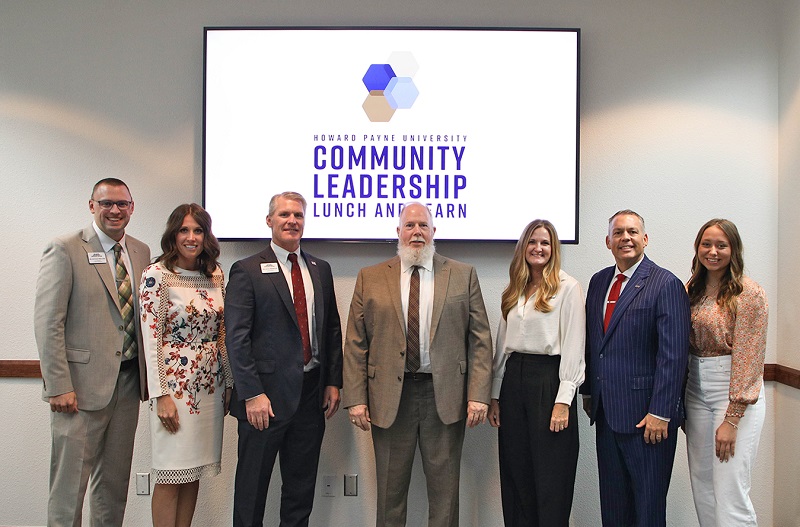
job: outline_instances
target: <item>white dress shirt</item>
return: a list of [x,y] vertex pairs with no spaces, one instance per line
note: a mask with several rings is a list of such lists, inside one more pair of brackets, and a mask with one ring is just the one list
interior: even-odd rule
[[[318,366],[319,362],[318,344],[316,337],[316,327],[313,283],[306,263],[299,248],[294,253],[297,257],[303,279],[308,315],[311,349],[312,347],[312,359],[304,367],[304,371],[309,371]],[[294,300],[294,294],[291,273],[291,262],[287,261],[290,252],[282,248],[271,241],[270,245],[277,258],[280,267],[287,282],[292,300]]]
[[126,246],[126,239],[125,235],[117,242],[111,238],[99,228],[95,222],[92,223],[93,227],[97,235],[106,256],[106,261],[110,268],[112,276],[116,279],[116,260],[113,248],[118,243],[122,246],[121,254],[123,258],[123,263],[127,271],[131,281],[131,286],[134,296],[138,290],[141,276],[133,276],[131,272],[132,266]]
[[560,385],[555,402],[571,405],[578,387],[583,383],[585,376],[584,348],[585,340],[585,311],[583,294],[579,282],[561,270],[559,274],[560,284],[557,294],[548,300],[553,309],[546,314],[534,308],[534,295],[526,300],[524,295],[520,296],[516,305],[508,314],[506,320],[501,319],[498,331],[493,371],[492,398],[499,399],[507,359],[511,353],[554,355],[561,355],[559,370]]

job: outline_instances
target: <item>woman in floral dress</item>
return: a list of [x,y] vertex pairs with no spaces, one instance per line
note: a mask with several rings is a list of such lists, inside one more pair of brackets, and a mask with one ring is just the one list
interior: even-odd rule
[[757,526],[756,515],[750,499],[751,474],[765,417],[763,370],[766,347],[768,311],[766,295],[758,284],[743,274],[744,268],[742,242],[736,226],[728,220],[714,218],[702,226],[696,238],[692,275],[687,285],[691,306],[691,318],[689,375],[686,392],[686,430],[689,468],[695,506],[701,527],[738,526]]
[[190,526],[194,511],[201,477],[217,475],[220,471],[224,416],[227,412],[233,382],[224,343],[224,276],[216,260],[220,253],[219,244],[211,231],[211,217],[197,203],[177,206],[170,216],[161,243],[163,254],[143,272],[140,290],[143,340],[146,357],[149,394],[153,470],[156,481],[152,499],[153,526]]

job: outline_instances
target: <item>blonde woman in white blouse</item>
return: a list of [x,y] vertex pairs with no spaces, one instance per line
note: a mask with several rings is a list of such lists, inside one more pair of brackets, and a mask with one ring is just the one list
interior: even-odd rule
[[575,396],[584,379],[585,310],[583,294],[577,281],[560,269],[560,243],[554,226],[548,220],[535,220],[526,227],[517,243],[509,271],[510,281],[502,296],[502,318],[498,330],[489,421],[491,425],[498,428],[502,507],[506,526],[568,526],[572,503],[579,445]]

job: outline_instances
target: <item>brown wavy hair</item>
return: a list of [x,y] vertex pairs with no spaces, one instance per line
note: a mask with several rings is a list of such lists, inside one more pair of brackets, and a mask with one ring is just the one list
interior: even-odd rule
[[717,295],[716,302],[727,309],[731,314],[735,315],[738,297],[743,290],[742,280],[744,272],[743,251],[742,241],[737,228],[734,223],[726,219],[715,218],[708,221],[700,229],[695,239],[694,246],[695,253],[692,262],[692,275],[687,284],[687,288],[691,305],[699,303],[705,295],[705,290],[707,283],[708,271],[702,264],[698,256],[698,251],[704,232],[711,226],[719,227],[729,240],[731,252],[730,262],[722,278]]
[[509,283],[501,295],[501,310],[503,319],[507,319],[508,313],[516,306],[518,299],[524,292],[531,279],[531,274],[525,256],[529,240],[536,229],[541,227],[546,229],[550,235],[551,249],[551,257],[543,271],[543,281],[535,293],[534,300],[534,308],[538,311],[546,313],[551,311],[552,307],[548,300],[556,294],[560,286],[559,274],[561,261],[559,237],[553,224],[549,220],[535,219],[527,225],[517,243],[515,249],[509,269]]
[[166,227],[161,239],[162,254],[155,259],[173,272],[179,256],[176,239],[177,235],[181,228],[185,217],[190,215],[203,230],[203,249],[198,258],[198,270],[207,277],[211,277],[218,265],[218,260],[220,253],[220,244],[211,229],[212,221],[210,215],[199,205],[195,203],[180,205],[174,209],[167,220]]

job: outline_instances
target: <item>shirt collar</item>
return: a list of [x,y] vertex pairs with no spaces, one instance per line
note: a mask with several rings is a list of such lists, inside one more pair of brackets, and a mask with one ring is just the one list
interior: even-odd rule
[[123,252],[125,249],[125,233],[123,236],[118,242],[111,238],[105,233],[97,226],[96,222],[93,221],[92,225],[94,229],[103,248],[104,252],[109,252],[118,243],[123,247]]
[[[429,259],[417,265],[431,273],[433,269],[433,257],[429,258]],[[401,272],[404,273],[408,272],[408,273],[412,272],[413,265],[408,265],[401,260]]]
[[624,272],[620,271],[618,266],[615,266],[615,276],[621,273],[625,275],[626,279],[630,279],[638,268],[641,263],[644,259],[644,254],[642,256],[637,263],[636,263]]
[[[292,253],[274,243],[273,241],[270,241],[270,246],[275,254],[277,259],[282,263],[288,267],[288,256]],[[301,255],[299,247],[298,250],[293,254],[297,254],[299,259]]]

